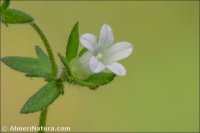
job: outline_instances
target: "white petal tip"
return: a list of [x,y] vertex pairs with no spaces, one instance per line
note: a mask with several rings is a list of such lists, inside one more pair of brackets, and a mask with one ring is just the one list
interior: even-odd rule
[[126,74],[126,72],[120,72],[122,73],[118,73],[115,75],[120,76],[125,76]]
[[92,35],[94,34],[88,33],[84,33],[86,34],[81,35],[80,40],[81,44],[86,48],[91,51],[93,51],[96,44],[97,44],[97,40],[96,36]]
[[102,27],[110,27],[110,25],[106,23],[105,24],[104,23]]
[[125,70],[124,66],[117,62],[112,63],[111,65],[107,65],[107,68],[118,76],[125,76],[126,74],[126,68]]

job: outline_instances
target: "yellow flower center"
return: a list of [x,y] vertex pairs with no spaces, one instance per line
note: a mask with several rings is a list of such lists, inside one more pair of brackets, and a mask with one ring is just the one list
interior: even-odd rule
[[102,53],[98,53],[96,57],[99,59],[100,59],[104,56],[103,55]]

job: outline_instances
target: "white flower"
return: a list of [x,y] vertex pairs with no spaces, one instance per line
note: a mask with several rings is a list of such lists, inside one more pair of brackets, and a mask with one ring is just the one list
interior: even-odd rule
[[79,61],[83,68],[89,72],[94,73],[98,73],[102,71],[106,68],[108,69],[117,75],[122,76],[126,75],[126,69],[119,63],[117,61],[121,60],[128,57],[131,53],[132,53],[133,49],[132,45],[128,42],[119,42],[114,44],[114,38],[113,33],[111,28],[108,24],[104,24],[101,29],[100,31],[100,35],[98,41],[95,35],[88,33],[83,34],[80,38],[80,41],[83,46],[89,50],[81,57],[80,57]]

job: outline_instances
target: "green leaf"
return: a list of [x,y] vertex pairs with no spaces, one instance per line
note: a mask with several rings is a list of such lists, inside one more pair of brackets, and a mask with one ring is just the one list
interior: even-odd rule
[[65,74],[70,75],[71,75],[71,70],[68,62],[66,58],[60,54],[58,54],[59,57],[61,61],[64,65],[66,69],[66,71],[67,73]]
[[79,40],[78,25],[78,21],[74,26],[69,37],[67,46],[66,51],[66,57],[69,63],[73,58],[75,58],[77,56],[79,44]]
[[2,10],[2,12],[1,21],[6,24],[18,24],[29,23],[33,21],[33,18],[29,15],[21,11],[14,9],[5,9],[7,10]]
[[94,74],[89,77],[88,78],[83,80],[75,78],[74,81],[74,83],[79,84],[81,86],[85,86],[89,87],[89,88],[94,90],[95,89],[99,87],[100,86],[107,84],[112,81],[115,77],[116,75],[112,73],[108,73],[102,72],[100,73]]
[[35,50],[37,55],[41,60],[42,61],[46,61],[44,62],[49,61],[50,63],[48,55],[38,46],[35,46]]
[[38,92],[36,92],[33,96],[29,98],[27,102],[26,102],[21,110],[21,113],[31,113],[39,111],[45,108],[55,101],[61,93],[61,90],[65,89],[64,88],[63,84],[61,83],[63,82],[51,82],[41,88]]
[[7,9],[10,3],[10,0],[4,0],[4,1],[1,8],[3,9],[1,10]]
[[88,51],[88,49],[87,48],[83,48],[79,53],[78,55],[79,57],[83,55],[84,53]]
[[48,57],[42,50],[42,49],[37,46],[36,47],[36,52],[39,58],[24,57],[20,57],[12,56],[2,58],[2,61],[7,65],[13,69],[17,71],[23,72],[26,73],[26,76],[35,77],[42,77],[48,80],[52,77],[51,70],[51,66],[50,61]]

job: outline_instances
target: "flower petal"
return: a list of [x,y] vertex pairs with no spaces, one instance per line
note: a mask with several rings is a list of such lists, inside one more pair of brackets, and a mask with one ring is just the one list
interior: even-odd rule
[[89,64],[89,62],[91,58],[92,56],[93,58],[93,56],[92,52],[88,51],[84,53],[79,59],[79,60],[81,63],[82,64]]
[[95,35],[88,33],[83,34],[80,38],[80,40],[81,44],[89,50],[93,52],[94,51],[94,47],[95,47],[97,43],[97,39]]
[[103,62],[107,63],[105,64],[109,63],[108,64],[113,62],[121,60],[128,57],[132,52],[133,51],[133,47],[132,44],[131,44],[128,42],[119,42],[115,44],[110,47],[104,54],[104,59],[101,60],[105,60]]
[[89,63],[91,71],[95,73],[98,73],[104,70],[105,69],[105,65],[98,60],[94,55],[93,58],[92,56]]
[[124,66],[117,62],[113,62],[112,64],[106,66],[108,69],[114,73],[119,76],[125,76],[126,72],[126,68],[125,70]]
[[104,24],[101,29],[99,38],[98,43],[98,45],[101,45],[99,47],[107,48],[111,46],[112,45],[114,41],[114,37],[113,32],[111,28],[108,24]]
[[82,68],[85,72],[86,73],[92,73],[90,68],[89,63],[91,59],[93,56],[92,52],[88,51],[86,52],[79,58],[79,62],[80,68]]

